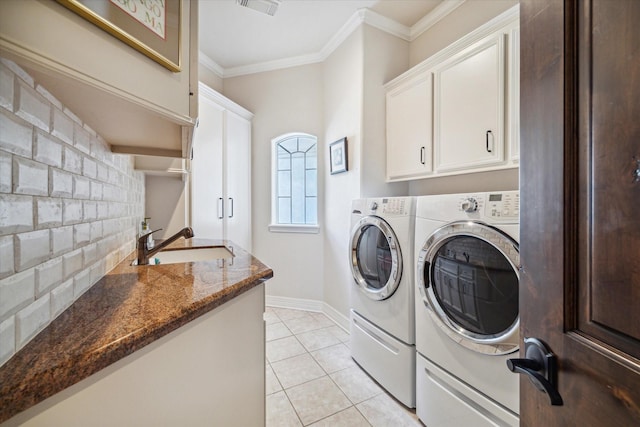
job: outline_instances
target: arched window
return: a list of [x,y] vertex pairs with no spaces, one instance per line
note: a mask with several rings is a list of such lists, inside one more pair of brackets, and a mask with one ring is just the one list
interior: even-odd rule
[[299,232],[318,232],[318,178],[317,137],[308,134],[296,133],[281,136],[272,140],[272,175],[272,223],[270,227],[270,231]]

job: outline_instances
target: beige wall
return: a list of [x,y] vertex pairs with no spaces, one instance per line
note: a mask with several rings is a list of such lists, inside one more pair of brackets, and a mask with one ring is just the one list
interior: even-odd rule
[[[313,64],[303,66],[225,79],[224,86],[226,96],[254,113],[252,124],[252,223],[254,255],[274,270],[274,278],[267,282],[267,295],[317,301],[323,301],[323,232],[331,226],[324,221],[323,211],[319,211],[320,234],[275,233],[268,230],[271,219],[271,140],[281,135],[293,132],[302,132],[317,136],[319,145],[319,171],[324,169],[323,93],[322,64]],[[319,177],[319,201],[323,196],[323,181]]]
[[146,175],[145,180],[146,195],[145,202],[145,217],[151,217],[149,221],[151,230],[161,229],[163,230],[154,234],[154,239],[165,239],[171,236],[180,230],[188,224],[187,213],[187,197],[188,193],[187,188],[187,182],[183,180],[179,177]]
[[470,32],[484,24],[515,5],[519,4],[519,0],[467,0],[444,18],[421,35],[415,40],[411,42],[410,51],[410,67],[414,66],[441,50]]
[[224,86],[224,80],[215,73],[208,68],[199,63],[198,70],[198,80],[205,84],[211,88],[223,94]]

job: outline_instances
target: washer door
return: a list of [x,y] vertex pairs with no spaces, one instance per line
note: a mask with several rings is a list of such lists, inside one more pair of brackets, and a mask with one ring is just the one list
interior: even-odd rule
[[352,231],[351,250],[351,269],[356,284],[365,295],[374,300],[383,300],[391,296],[395,291],[400,283],[402,271],[402,259],[401,250],[395,234],[389,224],[381,218],[374,216],[365,216],[356,223]]
[[425,303],[431,316],[444,332],[461,345],[481,353],[497,355],[510,353],[518,350],[519,340],[519,255],[518,244],[507,235],[495,228],[479,222],[461,221],[451,223],[435,231],[425,242],[418,258],[418,285]]

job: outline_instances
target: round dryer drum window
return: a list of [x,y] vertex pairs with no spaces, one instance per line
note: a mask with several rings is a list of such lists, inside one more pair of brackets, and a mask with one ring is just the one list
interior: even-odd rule
[[395,234],[387,222],[378,217],[368,216],[361,219],[354,227],[352,233],[351,268],[355,282],[366,295],[375,300],[382,300],[391,296],[397,288],[400,282],[402,269],[402,258],[399,246]]
[[519,304],[518,245],[510,237],[498,230],[485,224],[465,221],[452,223],[437,230],[425,243],[419,258],[419,277],[421,291],[432,310],[435,319],[452,338],[471,349],[488,354],[504,354],[518,349]]

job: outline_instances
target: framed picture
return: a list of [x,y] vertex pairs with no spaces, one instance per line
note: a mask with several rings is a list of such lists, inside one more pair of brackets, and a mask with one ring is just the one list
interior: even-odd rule
[[120,0],[56,0],[61,4],[168,69],[173,72],[179,72],[181,68],[180,33],[181,13],[181,0],[148,0],[142,1]]
[[331,174],[335,174],[348,171],[347,138],[345,137],[341,139],[330,144],[330,168]]

